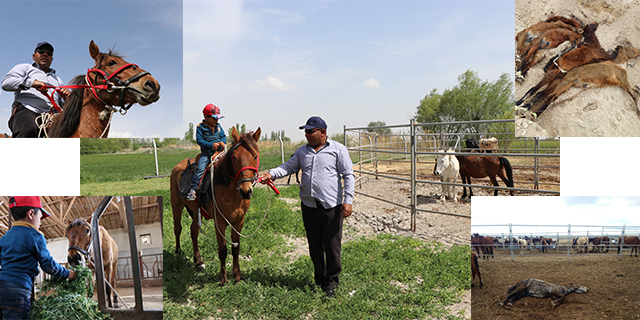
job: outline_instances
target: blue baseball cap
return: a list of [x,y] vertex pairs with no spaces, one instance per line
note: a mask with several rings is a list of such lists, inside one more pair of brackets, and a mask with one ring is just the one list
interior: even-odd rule
[[34,52],[38,49],[45,46],[50,48],[52,53],[54,50],[53,46],[49,43],[45,41],[44,41],[37,43],[35,50],[34,48]]
[[299,127],[300,130],[305,129],[315,129],[313,128],[327,129],[327,126],[324,120],[318,116],[311,116],[307,121],[305,125]]

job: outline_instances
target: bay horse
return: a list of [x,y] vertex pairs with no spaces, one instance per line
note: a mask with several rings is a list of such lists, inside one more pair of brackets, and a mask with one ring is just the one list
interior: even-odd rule
[[202,260],[198,244],[198,235],[200,231],[199,218],[200,210],[204,210],[215,219],[216,234],[220,264],[220,271],[219,276],[222,286],[228,282],[225,264],[228,251],[226,241],[225,232],[228,225],[232,227],[231,236],[233,264],[232,270],[235,282],[242,280],[239,265],[239,238],[244,222],[244,218],[250,204],[255,178],[258,171],[259,161],[259,149],[257,143],[260,137],[261,129],[257,129],[255,133],[246,133],[240,136],[234,126],[231,133],[234,143],[222,158],[212,168],[213,175],[212,180],[214,184],[206,190],[213,197],[199,204],[200,199],[196,201],[186,201],[186,195],[181,195],[179,183],[182,175],[188,165],[189,159],[185,159],[178,163],[173,169],[170,177],[171,201],[174,223],[174,230],[176,242],[176,254],[181,252],[180,242],[182,213],[185,207],[193,219],[191,226],[191,236],[193,248],[194,262],[198,270],[204,270],[205,264]]
[[478,258],[476,254],[473,252],[471,252],[471,262],[472,278],[472,282],[471,287],[473,287],[474,286],[473,281],[477,275],[479,279],[480,284],[480,288],[482,288],[483,284],[480,271],[479,270]]
[[44,132],[47,137],[99,138],[108,136],[111,120],[114,112],[119,110],[122,115],[135,103],[145,106],[157,101],[159,97],[160,84],[146,71],[124,60],[122,56],[110,50],[106,53],[102,53],[92,39],[89,45],[89,52],[95,63],[94,67],[88,70],[87,74],[77,76],[70,82],[70,86],[62,86],[74,89],[63,105],[60,114],[54,115],[51,124]]
[[515,285],[510,287],[507,291],[508,295],[499,305],[503,306],[506,304],[510,306],[516,301],[524,297],[547,298],[552,298],[552,305],[554,308],[560,305],[564,301],[565,297],[571,293],[583,293],[588,292],[588,288],[581,285],[572,283],[568,286],[563,287],[558,285],[552,284],[542,280],[532,278],[528,278],[520,281]]
[[[452,154],[446,154],[445,151],[443,150],[439,150],[437,155],[436,162],[434,169],[434,175],[440,176],[441,182],[455,183],[459,172],[459,163],[457,158]],[[457,202],[457,195],[455,189],[455,185],[446,185],[442,184],[442,194],[440,200],[445,201],[447,197],[453,200],[453,202]],[[446,152],[449,153],[455,152],[450,147]],[[451,192],[453,193],[453,197],[451,196]],[[445,190],[446,192],[446,198],[445,195]]]
[[[460,165],[460,174],[462,179],[462,183],[471,185],[471,178],[480,178],[489,177],[493,186],[499,186],[496,176],[500,177],[507,187],[514,188],[514,183],[512,169],[510,162],[504,157],[481,155],[483,156],[474,156],[455,155]],[[467,198],[466,186],[463,186],[463,194],[461,199]],[[471,187],[469,185],[469,197],[473,196]],[[494,192],[494,196],[498,196],[498,191],[497,188]],[[513,196],[513,191],[509,190],[510,195]]]
[[[593,241],[593,247],[594,245],[592,252],[600,252],[604,251],[607,252],[609,251],[610,239],[607,235],[602,237],[596,237]],[[605,244],[606,244],[606,251],[603,249]]]
[[631,248],[630,257],[632,256],[634,251],[635,251],[635,257],[638,257],[638,251],[640,244],[640,238],[636,236],[637,237],[623,237],[625,238],[619,237],[618,242],[618,254],[620,254],[620,250],[624,247],[629,247]]
[[[65,231],[65,235],[69,243],[67,260],[70,266],[76,266],[81,263],[84,256],[85,262],[89,268],[95,271],[95,267],[91,257],[93,253],[93,247],[90,223],[84,219],[77,219],[69,223]],[[111,287],[115,291],[116,284],[116,277],[118,254],[118,248],[115,242],[104,227],[100,226],[99,231],[105,280],[111,285],[106,285],[106,296],[108,307],[113,307],[118,308],[118,301],[115,292],[113,296],[113,305],[111,301]]]

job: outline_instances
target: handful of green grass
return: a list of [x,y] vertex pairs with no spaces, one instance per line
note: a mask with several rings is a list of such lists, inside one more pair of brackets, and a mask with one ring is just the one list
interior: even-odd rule
[[76,272],[76,278],[73,280],[68,280],[63,278],[53,277],[44,280],[40,286],[37,298],[32,304],[30,315],[30,319],[45,320],[79,319],[111,319],[111,315],[102,313],[99,309],[97,303],[90,298],[93,294],[93,283],[90,269],[82,266],[78,266],[72,269]]

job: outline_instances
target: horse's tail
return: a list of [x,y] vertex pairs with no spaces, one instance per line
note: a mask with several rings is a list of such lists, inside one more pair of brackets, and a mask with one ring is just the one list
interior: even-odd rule
[[503,157],[499,157],[499,160],[502,167],[504,167],[508,178],[507,187],[512,187],[513,189],[514,185],[513,174],[511,165],[507,158]]
[[476,269],[479,270],[478,258],[477,255],[472,255],[473,263]]
[[507,290],[507,293],[511,293],[516,288],[517,284],[512,286]]

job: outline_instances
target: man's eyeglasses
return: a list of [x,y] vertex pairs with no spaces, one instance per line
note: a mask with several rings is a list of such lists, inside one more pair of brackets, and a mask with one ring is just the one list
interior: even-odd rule
[[311,134],[321,129],[319,128],[315,128],[313,129],[305,129],[305,134]]
[[38,53],[41,54],[47,53],[49,56],[53,56],[53,51],[41,49],[39,49],[35,51]]

